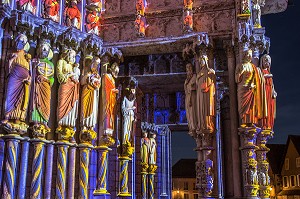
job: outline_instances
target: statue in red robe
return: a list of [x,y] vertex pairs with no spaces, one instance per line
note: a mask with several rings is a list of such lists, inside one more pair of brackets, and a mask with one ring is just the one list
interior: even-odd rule
[[65,12],[65,24],[70,27],[74,27],[78,29],[80,29],[81,21],[81,14],[77,6],[77,0],[70,0],[72,1],[68,4],[70,5],[66,7]]
[[117,78],[119,71],[119,67],[117,63],[113,63],[108,69],[108,72],[103,74],[102,81],[102,98],[104,110],[104,134],[107,135],[112,136],[114,129],[114,117],[115,113],[114,109],[116,104],[116,94],[118,93],[118,89],[116,89],[115,84],[115,79]]
[[45,18],[49,18],[53,20],[54,21],[58,22],[59,18],[59,11],[60,7],[59,6],[59,2],[56,0],[43,0],[43,17]]
[[270,71],[271,65],[271,57],[268,55],[264,55],[261,57],[260,68],[261,76],[263,92],[262,94],[263,106],[262,106],[264,110],[263,113],[265,113],[260,121],[260,127],[264,129],[272,130],[274,125],[274,120],[276,116],[276,100],[277,94],[274,88],[273,80],[273,76]]

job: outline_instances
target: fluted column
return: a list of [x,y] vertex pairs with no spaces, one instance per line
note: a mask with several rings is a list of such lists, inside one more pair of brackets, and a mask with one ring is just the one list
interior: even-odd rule
[[76,143],[72,143],[69,149],[68,154],[68,187],[68,199],[72,199],[76,196],[74,194],[75,182],[75,171],[76,153],[76,148],[77,144]]
[[52,197],[51,193],[52,181],[52,175],[53,165],[54,141],[49,141],[46,146],[46,157],[45,170],[45,174],[44,195],[44,199],[51,199]]
[[19,146],[20,148],[20,153],[19,151],[20,156],[19,170],[19,176],[17,188],[17,198],[19,199],[23,199],[25,198],[26,190],[27,173],[28,163],[29,145],[29,139],[28,137],[24,137]]

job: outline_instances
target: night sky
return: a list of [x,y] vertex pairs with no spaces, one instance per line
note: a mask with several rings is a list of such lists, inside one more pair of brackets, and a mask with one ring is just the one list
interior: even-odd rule
[[[277,113],[274,130],[275,134],[274,138],[267,143],[286,143],[287,137],[289,134],[300,135],[300,56],[300,6],[299,2],[295,2],[293,6],[289,6],[285,12],[266,15],[262,17],[262,24],[266,29],[266,36],[271,37],[271,43],[270,54],[272,61],[271,71],[274,77],[274,84],[277,94]],[[196,154],[193,150],[196,146],[195,141],[190,136],[185,133],[179,132],[172,133],[172,141],[173,165],[181,158],[196,158]]]

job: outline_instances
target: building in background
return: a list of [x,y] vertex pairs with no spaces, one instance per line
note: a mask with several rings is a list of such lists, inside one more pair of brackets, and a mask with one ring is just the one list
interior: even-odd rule
[[180,159],[178,162],[173,165],[172,170],[172,199],[198,199],[199,194],[198,193],[196,187],[196,179],[195,164],[197,160],[195,159]]

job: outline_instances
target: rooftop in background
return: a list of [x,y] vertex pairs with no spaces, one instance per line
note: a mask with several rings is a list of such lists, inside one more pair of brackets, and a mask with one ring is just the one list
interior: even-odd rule
[[172,178],[196,178],[195,164],[197,160],[198,159],[180,159],[172,168]]
[[287,145],[291,139],[291,141],[292,141],[295,146],[296,149],[299,154],[300,154],[300,135],[290,135],[288,136]]
[[286,145],[284,144],[267,144],[267,147],[271,149],[270,150],[267,154],[267,158],[268,158],[270,165],[271,168],[274,174],[280,174],[281,172],[281,164],[284,158]]

